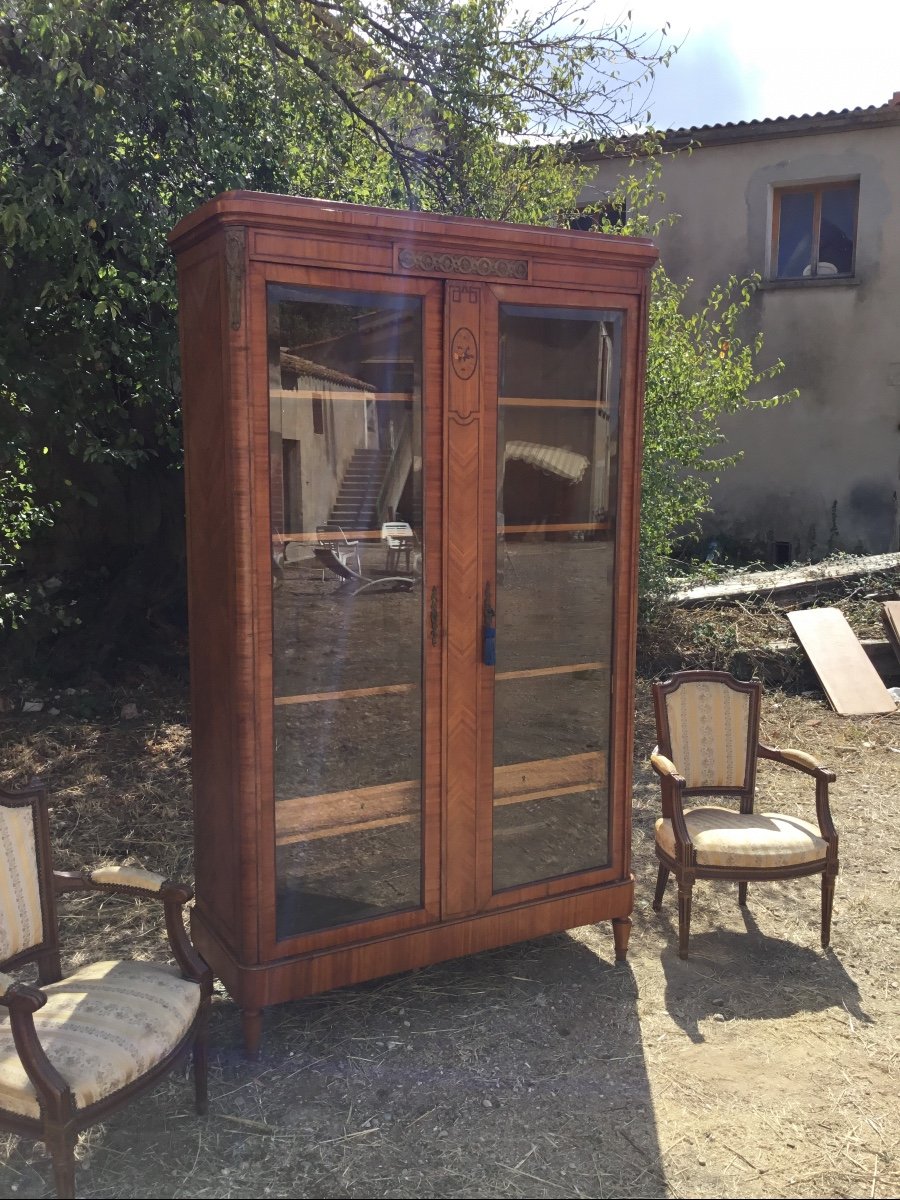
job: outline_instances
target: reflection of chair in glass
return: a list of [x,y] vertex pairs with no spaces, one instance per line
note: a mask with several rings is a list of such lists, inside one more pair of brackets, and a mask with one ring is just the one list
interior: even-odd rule
[[[670,870],[678,882],[679,954],[684,959],[688,954],[692,889],[695,878],[738,881],[738,904],[745,905],[748,881],[777,880],[816,874],[822,874],[821,947],[829,945],[833,897],[838,865],[838,838],[830,815],[828,786],[836,777],[803,751],[774,749],[759,742],[761,683],[742,683],[726,672],[684,671],[653,687],[659,744],[650,761],[662,784],[662,818],[656,822],[656,854],[660,864],[653,908],[659,912]],[[760,757],[797,769],[815,780],[816,824],[780,813],[753,813],[757,761]],[[683,797],[712,794],[740,799],[739,812],[713,805],[684,809]]]
[[316,527],[319,541],[319,546],[328,549],[344,567],[355,562],[355,569],[357,574],[361,574],[362,570],[358,540],[350,541],[340,526],[334,527],[321,525]]
[[373,577],[364,575],[359,571],[354,571],[348,562],[342,561],[332,545],[319,545],[314,548],[314,555],[323,567],[336,575],[347,585],[355,584],[349,594],[356,595],[367,590],[384,586],[386,590],[394,590],[385,585],[395,585],[408,590],[417,581],[415,576],[386,575]]
[[[0,1087],[0,1128],[45,1141],[53,1163],[57,1195],[73,1198],[76,1135],[131,1099],[193,1053],[196,1111],[207,1112],[206,1034],[212,975],[187,938],[181,910],[192,897],[191,889],[135,867],[105,867],[89,875],[52,871],[46,790],[35,784],[18,794],[0,790],[0,966],[4,972],[36,962],[39,986],[26,985],[8,974],[0,974]],[[156,898],[163,903],[171,950],[178,967],[137,960],[90,962],[62,977],[56,909],[57,895],[90,891]]]
[[415,569],[417,565],[415,561],[416,556],[421,560],[421,555],[417,548],[418,544],[414,531],[408,523],[403,521],[390,521],[382,523],[381,532],[382,539],[386,544],[386,568],[389,572],[399,570],[401,554],[405,558],[405,570]]

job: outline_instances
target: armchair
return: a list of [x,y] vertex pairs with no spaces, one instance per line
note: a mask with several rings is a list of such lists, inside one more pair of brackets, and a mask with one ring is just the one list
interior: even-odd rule
[[[197,1112],[207,1111],[207,1022],[213,977],[188,940],[181,913],[193,894],[188,887],[135,867],[101,868],[90,874],[52,870],[46,789],[36,783],[18,793],[0,790],[0,1128],[45,1141],[52,1159],[58,1197],[74,1197],[74,1147],[78,1133],[146,1089],[192,1052]],[[105,961],[82,967],[62,978],[56,898],[71,892],[121,893],[152,897],[163,903],[167,932],[176,967],[141,961]],[[18,982],[9,972],[32,961],[37,965],[39,987]]]
[[[662,817],[656,821],[655,848],[659,866],[653,910],[660,911],[669,874],[674,873],[678,884],[679,956],[687,959],[693,883],[697,878],[737,881],[739,905],[746,904],[748,882],[822,874],[821,946],[829,945],[835,880],[838,872],[838,836],[831,817],[828,789],[837,776],[803,751],[770,747],[759,742],[761,683],[742,683],[724,671],[684,671],[653,687],[658,743],[650,759],[662,787]],[[787,765],[815,780],[816,823],[783,814],[754,811],[757,760],[761,758]],[[712,804],[685,808],[685,798],[709,795],[737,798],[739,811]]]

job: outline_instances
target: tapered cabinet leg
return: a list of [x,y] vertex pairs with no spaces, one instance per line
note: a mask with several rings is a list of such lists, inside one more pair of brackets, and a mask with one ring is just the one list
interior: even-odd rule
[[612,918],[616,963],[624,962],[626,959],[632,924],[632,919],[628,916]]
[[679,880],[678,895],[679,939],[679,956],[683,959],[688,959],[688,950],[690,930],[692,899],[692,891],[693,881]]
[[822,880],[822,906],[821,929],[821,945],[824,950],[830,943],[830,939],[833,903],[836,879],[834,874],[823,873]]
[[669,868],[660,863],[659,867],[655,894],[652,907],[654,911],[659,912],[662,906],[665,890],[670,873]]
[[740,906],[745,906],[747,901],[747,893],[748,885],[746,881],[742,881],[738,883],[738,902]]
[[262,1009],[242,1009],[242,1025],[246,1058],[253,1060],[258,1059],[260,1049],[262,1030]]

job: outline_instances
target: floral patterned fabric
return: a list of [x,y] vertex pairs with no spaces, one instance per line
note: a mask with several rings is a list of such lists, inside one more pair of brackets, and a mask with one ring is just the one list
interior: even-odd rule
[[689,787],[741,787],[745,785],[748,763],[747,745],[750,695],[744,692],[737,692],[722,683],[704,681],[684,684],[665,698],[671,742],[671,759]]
[[[773,813],[741,814],[721,807],[709,806],[685,811],[685,821],[694,847],[698,866],[757,869],[761,870],[798,865],[825,859],[827,844],[817,827],[799,818]],[[671,857],[675,857],[675,840],[671,820],[659,818],[656,822],[656,839],[662,850]]]
[[31,805],[17,808],[0,807],[0,962],[40,943],[44,939],[36,856],[33,811]]
[[[37,1035],[51,1063],[71,1086],[78,1109],[90,1105],[139,1078],[167,1055],[185,1035],[198,1010],[201,998],[199,985],[182,978],[176,968],[147,962],[99,962],[78,970],[66,979],[43,989],[49,998],[46,1005],[33,1016]],[[12,1039],[8,1015],[0,1019],[0,1108],[31,1118],[41,1115],[37,1095],[21,1064]]]

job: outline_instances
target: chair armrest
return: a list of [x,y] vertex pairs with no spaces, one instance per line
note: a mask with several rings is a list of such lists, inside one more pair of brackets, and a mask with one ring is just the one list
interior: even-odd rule
[[815,777],[823,777],[828,783],[835,782],[836,778],[834,771],[824,767],[811,755],[806,752],[795,749],[780,749],[759,743],[757,750],[758,757],[783,764],[794,768]]
[[814,757],[803,751],[792,749],[780,749],[759,743],[757,750],[758,757],[793,768],[814,778],[816,787],[816,813],[821,835],[829,844],[829,857],[836,859],[837,853],[838,836],[831,815],[828,789],[830,784],[836,781],[836,775],[834,771],[820,765]]
[[20,1062],[29,1080],[34,1087],[44,1109],[58,1118],[74,1107],[68,1083],[50,1062],[38,1038],[34,1023],[34,1014],[47,1003],[47,996],[41,989],[21,983],[9,975],[0,974],[0,1004],[9,1010],[9,1026]]
[[672,823],[677,855],[682,864],[687,867],[693,864],[695,857],[695,852],[684,817],[682,795],[686,782],[670,759],[660,753],[657,746],[651,754],[651,766],[659,778],[662,790],[662,805],[663,817]]
[[651,766],[656,773],[662,778],[669,778],[674,783],[683,787],[685,786],[685,780],[679,773],[674,763],[655,749],[651,755]]
[[40,989],[20,982],[14,977],[4,973],[0,973],[0,1004],[11,1010],[16,1009],[26,1012],[32,1013],[37,1011],[46,1004],[47,997]]
[[58,894],[93,892],[128,895],[159,900],[163,903],[167,935],[172,953],[184,976],[200,985],[205,995],[210,995],[212,987],[212,975],[210,969],[196,951],[187,935],[181,910],[193,897],[193,889],[186,884],[166,880],[158,874],[129,866],[99,868],[90,874],[53,871],[54,884]]

